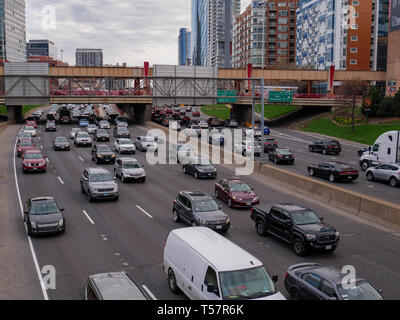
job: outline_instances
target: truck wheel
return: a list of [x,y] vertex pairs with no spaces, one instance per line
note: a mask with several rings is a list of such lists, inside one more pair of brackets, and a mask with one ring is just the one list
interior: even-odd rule
[[177,294],[179,293],[179,288],[178,288],[175,275],[172,269],[170,269],[168,273],[169,287],[172,293]]
[[265,223],[261,220],[257,220],[256,224],[256,228],[257,232],[260,236],[265,236],[266,234],[266,228]]
[[393,178],[390,178],[389,183],[390,181],[390,186],[392,187],[396,187],[398,186],[398,182],[396,178],[395,177],[391,177]]
[[361,166],[363,171],[366,171],[369,167],[369,165],[367,161],[363,161],[362,166]]
[[305,246],[303,242],[300,238],[296,237],[293,242],[293,249],[296,255],[300,256],[300,257],[305,255],[306,251],[306,250]]

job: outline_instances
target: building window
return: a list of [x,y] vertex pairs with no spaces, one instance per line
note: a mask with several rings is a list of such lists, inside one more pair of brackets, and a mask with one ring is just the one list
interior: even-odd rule
[[357,59],[351,59],[350,61],[350,65],[356,65],[357,63]]
[[352,1],[352,5],[354,6],[358,6],[359,5],[359,1]]
[[351,36],[351,41],[358,41],[358,36]]
[[351,47],[350,50],[351,53],[357,53],[358,49],[355,47]]
[[351,29],[356,30],[358,29],[358,24],[355,24],[351,26]]

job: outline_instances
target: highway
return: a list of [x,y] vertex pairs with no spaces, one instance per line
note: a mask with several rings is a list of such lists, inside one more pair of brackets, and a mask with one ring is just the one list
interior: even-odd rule
[[[22,175],[20,159],[15,158],[11,143],[8,150],[10,161],[16,161],[17,179],[22,201],[34,196],[53,196],[65,210],[67,231],[64,235],[32,238],[33,246],[37,256],[39,266],[51,265],[56,268],[57,280],[56,290],[47,290],[49,299],[80,299],[82,289],[89,275],[104,272],[125,270],[146,292],[150,292],[159,300],[186,299],[183,295],[176,296],[171,293],[161,267],[164,241],[171,230],[185,226],[172,222],[172,202],[180,190],[197,190],[213,195],[215,181],[195,179],[182,173],[181,165],[147,165],[144,152],[134,155],[145,167],[148,179],[145,184],[123,184],[118,181],[121,199],[117,202],[99,202],[89,203],[86,196],[80,192],[79,181],[84,168],[96,166],[91,160],[90,148],[72,148],[71,152],[54,152],[51,148],[53,139],[57,136],[68,136],[72,125],[61,125],[56,133],[46,133],[42,125],[36,141],[46,154],[49,161],[47,174]],[[245,179],[261,197],[261,203],[295,202],[310,208],[325,218],[326,222],[336,227],[342,234],[341,242],[335,254],[313,253],[303,258],[297,257],[288,245],[272,237],[258,237],[249,210],[230,209],[223,203],[223,210],[231,217],[232,228],[225,236],[261,260],[270,273],[279,275],[278,289],[288,298],[283,285],[284,275],[288,266],[301,262],[318,262],[325,265],[334,265],[341,268],[345,265],[354,265],[358,274],[372,283],[375,287],[383,289],[385,299],[400,299],[400,288],[395,284],[400,283],[400,233],[398,229],[386,228],[347,214],[341,211],[292,193],[277,186],[267,179],[255,175]],[[292,146],[299,160],[294,170],[305,171],[303,163],[321,156],[310,154],[304,147],[304,153],[296,152],[295,145],[305,146],[306,142],[301,142],[279,136],[280,146]],[[219,178],[233,176],[235,171],[225,166],[217,166]],[[145,134],[146,127],[130,126],[131,138]],[[342,158],[355,157],[355,149],[345,146]],[[20,126],[9,126],[4,133],[17,135]],[[15,213],[23,223],[19,208],[15,206]],[[101,166],[112,172],[113,166]],[[273,135],[280,135],[276,130]],[[314,140],[307,137],[307,142]],[[391,191],[390,187],[382,187]]]

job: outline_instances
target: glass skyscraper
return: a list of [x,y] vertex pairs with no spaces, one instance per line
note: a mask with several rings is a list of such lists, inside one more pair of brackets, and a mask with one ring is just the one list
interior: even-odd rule
[[207,59],[208,28],[209,0],[192,0],[192,39],[191,43],[192,53],[192,64],[196,66],[205,66]]
[[191,32],[186,28],[181,28],[179,32],[178,43],[178,64],[181,65],[190,65],[191,59],[192,59],[191,54]]
[[25,0],[0,0],[0,59],[3,60],[3,57],[6,61],[13,62],[26,62],[27,58],[26,49],[26,31],[25,8]]

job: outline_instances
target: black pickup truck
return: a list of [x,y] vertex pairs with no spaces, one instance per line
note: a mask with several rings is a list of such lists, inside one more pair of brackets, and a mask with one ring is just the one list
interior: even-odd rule
[[283,203],[270,206],[259,206],[251,208],[251,219],[255,221],[255,225],[257,232],[260,236],[271,234],[281,239],[286,242],[291,244],[296,255],[300,256],[304,256],[308,251],[312,249],[331,253],[335,251],[339,243],[340,237],[339,232],[334,228],[322,222],[323,218],[318,217],[316,213],[309,209],[290,203]]

